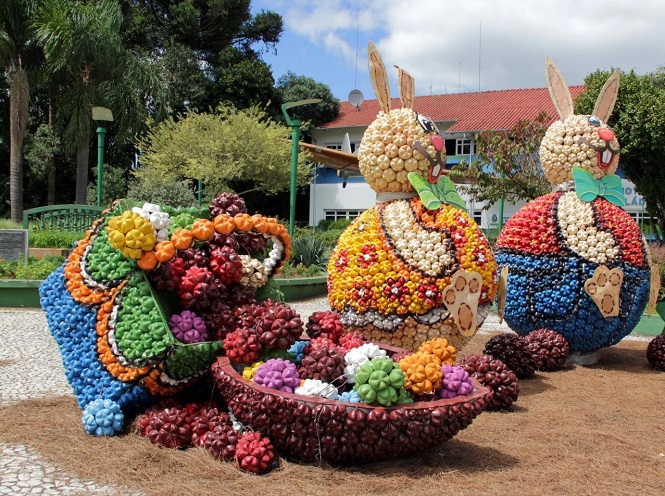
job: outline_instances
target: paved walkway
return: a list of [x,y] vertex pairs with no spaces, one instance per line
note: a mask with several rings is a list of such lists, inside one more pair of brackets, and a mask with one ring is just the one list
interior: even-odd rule
[[[0,405],[9,405],[23,400],[71,395],[72,391],[66,380],[57,347],[49,332],[44,313],[40,310],[0,308]],[[91,480],[82,480],[45,460],[39,453],[24,445],[0,443],[0,495],[124,495],[130,494],[126,489],[101,485]],[[304,322],[313,312],[328,309],[326,298],[315,298],[289,304],[301,315]],[[499,324],[497,314],[491,312],[480,330],[480,334],[498,330],[509,331],[505,323]],[[645,337],[630,336],[625,339],[649,340]],[[15,366],[19,364],[29,364],[29,366]]]

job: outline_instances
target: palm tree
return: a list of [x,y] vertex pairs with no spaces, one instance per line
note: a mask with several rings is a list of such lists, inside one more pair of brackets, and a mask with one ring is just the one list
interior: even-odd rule
[[46,61],[46,69],[51,76],[51,83],[59,88],[54,102],[56,118],[63,130],[63,141],[67,150],[76,157],[77,168],[76,191],[76,203],[86,204],[90,141],[94,128],[91,113],[92,106],[102,106],[110,108],[116,118],[114,129],[117,141],[133,136],[145,122],[148,103],[161,109],[164,98],[164,86],[150,69],[149,61],[127,51],[122,45],[120,34],[122,15],[119,4],[113,0],[99,0],[89,4],[68,0],[46,0],[35,14],[32,25],[37,43],[42,47]]
[[0,9],[0,59],[8,75],[10,96],[10,198],[11,220],[21,223],[23,212],[23,146],[27,128],[30,91],[26,69],[30,66],[31,61],[38,56],[30,36],[29,18],[39,2],[31,0],[5,0],[3,5]]

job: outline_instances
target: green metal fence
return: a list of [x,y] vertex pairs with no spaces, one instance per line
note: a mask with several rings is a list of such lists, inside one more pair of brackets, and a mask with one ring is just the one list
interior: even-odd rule
[[85,205],[70,204],[68,205],[55,205],[35,208],[24,210],[23,217],[23,228],[27,229],[31,226],[35,226],[40,229],[47,230],[51,229],[65,231],[84,231],[88,229],[96,219],[100,217],[104,207]]

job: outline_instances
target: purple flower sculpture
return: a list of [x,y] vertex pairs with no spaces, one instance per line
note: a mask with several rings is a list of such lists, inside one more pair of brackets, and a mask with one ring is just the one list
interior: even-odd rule
[[439,387],[438,393],[441,398],[450,398],[471,393],[474,388],[468,373],[463,367],[446,364],[441,367],[441,371],[443,376],[440,388]]
[[169,321],[169,326],[176,339],[181,342],[187,344],[202,342],[208,340],[208,335],[205,323],[203,319],[199,317],[193,312],[186,310],[178,314],[174,314]]
[[300,379],[298,375],[297,366],[293,363],[287,360],[277,358],[269,360],[258,368],[254,376],[254,381],[259,384],[284,392],[293,393],[295,388],[300,386]]

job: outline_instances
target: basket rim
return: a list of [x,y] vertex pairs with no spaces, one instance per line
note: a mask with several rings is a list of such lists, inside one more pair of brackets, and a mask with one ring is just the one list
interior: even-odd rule
[[[397,410],[419,410],[425,408],[447,407],[474,401],[491,393],[490,388],[479,383],[475,378],[471,377],[475,390],[469,395],[461,395],[451,398],[440,398],[436,400],[397,404],[389,406],[373,405],[361,402],[351,402],[285,392],[261,385],[242,376],[234,367],[227,356],[221,356],[213,363],[213,369],[218,368],[233,380],[264,394],[282,397],[304,403],[310,403],[314,405],[338,405],[343,407],[370,410],[380,408],[389,412]],[[402,349],[387,345],[379,344],[382,349],[393,352],[402,351]]]

